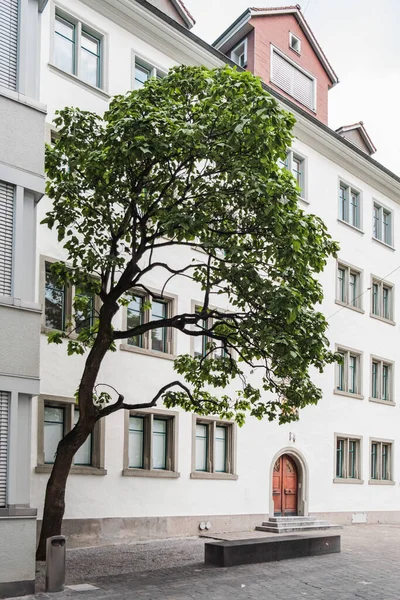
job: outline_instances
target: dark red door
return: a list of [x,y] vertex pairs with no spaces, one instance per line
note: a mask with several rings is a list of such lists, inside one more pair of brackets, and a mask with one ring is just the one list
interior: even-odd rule
[[295,463],[289,455],[283,455],[277,459],[274,466],[273,477],[273,488],[274,510],[274,515],[293,516],[297,514],[297,471]]

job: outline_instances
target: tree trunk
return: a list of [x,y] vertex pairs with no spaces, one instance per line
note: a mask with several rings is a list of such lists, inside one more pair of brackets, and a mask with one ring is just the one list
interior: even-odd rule
[[73,458],[76,452],[82,445],[93,430],[96,420],[89,424],[78,423],[75,428],[68,433],[60,442],[57,449],[56,457],[50,477],[47,484],[42,524],[39,542],[36,555],[37,560],[46,560],[46,541],[48,537],[61,534],[61,529],[65,508],[65,496],[66,484]]

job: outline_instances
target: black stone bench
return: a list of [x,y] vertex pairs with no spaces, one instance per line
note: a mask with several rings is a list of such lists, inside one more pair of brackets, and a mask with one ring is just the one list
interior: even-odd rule
[[209,542],[205,544],[205,563],[211,565],[225,567],[247,564],[277,561],[302,557],[316,556],[340,552],[341,535],[299,535],[246,539],[229,541]]

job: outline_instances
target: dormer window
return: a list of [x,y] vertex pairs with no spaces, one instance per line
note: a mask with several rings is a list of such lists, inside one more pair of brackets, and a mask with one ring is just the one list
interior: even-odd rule
[[247,38],[246,38],[231,51],[231,60],[241,67],[245,68],[247,65]]
[[289,47],[297,53],[300,54],[301,52],[301,40],[297,37],[291,32],[289,32]]

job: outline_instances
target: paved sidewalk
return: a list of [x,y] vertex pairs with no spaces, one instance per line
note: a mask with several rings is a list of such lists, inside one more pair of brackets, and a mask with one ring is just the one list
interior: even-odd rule
[[87,583],[99,588],[88,591],[67,590],[58,594],[38,594],[25,599],[43,600],[49,598],[53,600],[173,600],[298,600],[304,598],[308,600],[400,600],[400,525],[360,525],[347,527],[342,530],[342,554],[337,554],[272,563],[226,568],[205,567],[202,562],[204,539],[173,540],[91,549],[71,550],[68,554],[69,569],[67,583]]

